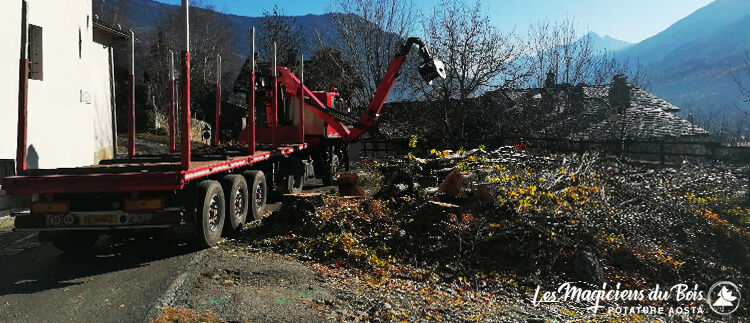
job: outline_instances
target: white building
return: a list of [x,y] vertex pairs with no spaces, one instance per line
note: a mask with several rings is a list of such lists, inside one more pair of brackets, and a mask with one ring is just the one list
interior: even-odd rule
[[[29,168],[53,168],[92,165],[105,158],[112,158],[115,152],[114,138],[112,54],[111,45],[116,42],[125,40],[125,34],[94,21],[91,0],[3,0],[0,12],[0,41],[4,44],[0,49],[0,86],[0,159],[14,160],[16,156],[19,82],[19,65],[22,49],[22,9],[25,3],[29,35],[30,74],[28,84],[28,129],[27,143]],[[0,199],[0,209],[4,202]]]
[[111,54],[110,46],[125,34],[93,21],[91,0],[5,0],[0,15],[0,38],[4,45],[0,50],[0,70],[6,71],[0,75],[0,159],[14,159],[16,150],[19,71],[22,31],[22,3],[26,1],[29,31],[31,70],[28,85],[28,133],[29,167],[34,168],[49,168],[91,165],[114,155],[113,136],[113,111]]

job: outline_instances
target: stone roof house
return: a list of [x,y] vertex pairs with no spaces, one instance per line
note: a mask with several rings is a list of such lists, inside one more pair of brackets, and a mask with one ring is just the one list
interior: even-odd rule
[[[611,110],[608,118],[582,132],[575,134],[573,138],[602,140],[613,139],[618,139],[622,137],[639,140],[672,140],[682,138],[708,136],[708,131],[686,120],[675,115],[680,109],[666,101],[632,84],[627,84],[630,94],[630,104],[622,114]],[[612,85],[591,86],[586,89],[587,97],[601,102],[606,100]],[[607,104],[601,103],[602,108]]]
[[675,140],[679,138],[707,136],[709,132],[675,115],[681,109],[635,85],[625,83],[625,76],[619,75],[613,79],[613,84],[599,85],[578,85],[562,84],[541,88],[491,91],[484,95],[496,105],[505,107],[505,114],[515,115],[524,134],[536,137],[567,138],[589,140],[607,140],[625,138],[640,140]]

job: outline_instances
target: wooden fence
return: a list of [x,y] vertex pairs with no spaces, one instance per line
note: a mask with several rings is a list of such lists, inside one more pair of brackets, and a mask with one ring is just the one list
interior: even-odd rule
[[619,140],[575,140],[552,138],[535,138],[506,137],[501,138],[474,140],[418,140],[416,147],[409,147],[409,138],[387,139],[369,139],[363,140],[362,157],[392,156],[405,154],[409,152],[418,153],[433,149],[444,150],[457,150],[461,148],[469,149],[484,146],[488,151],[504,146],[523,144],[528,150],[558,152],[562,153],[571,152],[582,153],[588,151],[603,151],[646,162],[652,162],[662,164],[680,162],[686,159],[711,160],[720,160],[738,162],[750,162],[750,147],[732,146],[716,142],[696,141],[665,141],[627,140],[623,142]]

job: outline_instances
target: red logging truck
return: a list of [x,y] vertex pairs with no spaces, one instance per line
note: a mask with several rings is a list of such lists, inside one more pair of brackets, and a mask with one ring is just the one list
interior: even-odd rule
[[[93,246],[102,234],[126,233],[140,229],[160,230],[192,240],[197,246],[208,247],[216,245],[223,233],[240,229],[249,217],[256,220],[260,218],[269,191],[298,192],[306,179],[317,177],[330,184],[341,159],[346,163],[348,144],[359,137],[373,125],[395,81],[411,47],[418,44],[422,62],[418,69],[425,81],[446,77],[442,62],[431,57],[424,43],[417,38],[409,38],[392,61],[366,113],[358,120],[347,115],[336,102],[339,98],[337,93],[311,91],[288,68],[275,66],[275,52],[271,67],[255,71],[254,39],[251,43],[248,84],[253,85],[247,94],[248,124],[241,132],[238,139],[247,146],[235,151],[224,149],[206,153],[191,152],[190,136],[190,53],[188,44],[182,54],[180,93],[180,150],[175,148],[175,127],[174,90],[170,96],[169,119],[170,155],[135,155],[134,70],[131,57],[128,108],[128,158],[105,160],[96,165],[76,168],[30,169],[26,168],[25,91],[22,86],[19,95],[19,147],[17,155],[18,176],[6,177],[1,184],[10,195],[33,196],[29,211],[14,214],[16,229],[39,231],[40,241],[51,241],[56,248],[65,251],[85,250]],[[188,0],[183,0],[186,36],[188,34]],[[217,86],[217,112],[215,129],[218,127],[221,88]],[[267,114],[265,120],[256,120],[256,106]],[[218,145],[218,129],[214,130],[214,144]],[[170,78],[170,88],[174,88],[174,78]],[[21,80],[25,75],[25,69],[21,67]]]

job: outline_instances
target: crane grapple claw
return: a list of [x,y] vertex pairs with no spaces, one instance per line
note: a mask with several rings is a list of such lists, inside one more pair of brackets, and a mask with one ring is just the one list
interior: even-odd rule
[[432,80],[439,78],[445,79],[446,75],[446,71],[443,62],[437,59],[433,59],[429,60],[426,60],[418,66],[418,71],[421,77],[427,82],[431,84]]

